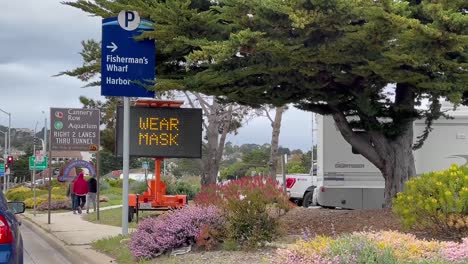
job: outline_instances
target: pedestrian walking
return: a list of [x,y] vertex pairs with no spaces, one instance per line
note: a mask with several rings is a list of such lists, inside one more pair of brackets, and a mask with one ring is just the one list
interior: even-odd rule
[[73,191],[73,185],[75,181],[76,177],[73,180],[68,183],[68,186],[66,195],[71,201],[71,208],[74,214],[76,214],[76,196],[74,192]]
[[86,213],[90,213],[89,212],[90,203],[93,203],[93,208],[95,213],[96,211],[96,201],[97,185],[97,181],[95,177],[95,175],[94,175],[87,181],[88,185],[88,192],[86,200],[87,200],[86,205]]
[[88,185],[85,179],[84,178],[84,173],[80,172],[76,181],[74,182],[73,187],[73,192],[75,193],[76,197],[75,209],[73,210],[77,210],[79,214],[81,214],[83,209],[86,202],[86,196],[88,192]]

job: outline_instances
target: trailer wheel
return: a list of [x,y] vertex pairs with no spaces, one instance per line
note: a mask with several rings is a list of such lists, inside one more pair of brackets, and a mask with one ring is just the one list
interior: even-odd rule
[[306,192],[306,194],[304,196],[303,203],[302,201],[303,205],[304,208],[308,208],[310,206],[314,205],[313,200],[313,191],[309,191],[311,192]]
[[129,206],[128,211],[128,221],[129,223],[132,222],[133,219],[135,214],[135,209],[137,209],[133,206]]

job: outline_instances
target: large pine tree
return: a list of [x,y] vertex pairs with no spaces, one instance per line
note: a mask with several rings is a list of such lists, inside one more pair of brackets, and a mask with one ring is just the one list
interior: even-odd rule
[[[146,1],[142,0],[90,1],[79,0],[69,4],[92,14],[106,17],[115,15],[121,10],[135,10],[155,21],[155,31],[145,33],[145,37],[155,38],[157,42],[158,80],[154,88],[187,90],[222,96],[233,101],[255,106],[266,104],[283,105],[291,103],[302,109],[332,116],[343,137],[382,172],[385,180],[386,205],[390,207],[392,197],[402,190],[404,182],[415,174],[412,148],[420,146],[428,133],[423,134],[418,142],[413,142],[412,121],[425,118],[429,126],[433,120],[442,116],[439,100],[445,98],[454,103],[460,103],[464,92],[468,90],[468,3],[464,0],[439,1],[433,0],[356,0],[220,0],[216,1],[162,0]],[[417,107],[427,100],[428,110],[421,110]],[[367,131],[367,136],[363,137],[356,130]]]

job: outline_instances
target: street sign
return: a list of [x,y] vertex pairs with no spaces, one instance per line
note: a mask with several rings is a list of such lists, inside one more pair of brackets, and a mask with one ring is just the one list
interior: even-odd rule
[[102,19],[102,37],[101,80],[101,95],[108,96],[147,97],[154,98],[154,92],[146,89],[136,82],[147,85],[153,85],[155,77],[155,40],[135,40],[135,37],[141,35],[143,31],[153,31],[151,27],[153,23],[149,20],[141,19],[136,11],[121,11],[117,17]]
[[[147,157],[180,158],[201,158],[202,134],[202,113],[201,109],[184,108],[163,108],[131,107],[130,112],[130,156]],[[116,143],[118,156],[122,156],[123,150],[123,138],[122,134],[123,128],[123,109],[120,107],[117,112],[117,132]]]
[[100,109],[61,108],[51,108],[51,150],[54,151],[58,150],[75,151],[98,151],[100,143]]
[[[36,162],[36,170],[46,170],[47,168],[48,161],[48,157],[46,156],[45,155],[43,162]],[[29,159],[29,169],[32,170],[34,169],[35,156],[30,156]]]
[[5,164],[0,164],[0,177],[5,175]]

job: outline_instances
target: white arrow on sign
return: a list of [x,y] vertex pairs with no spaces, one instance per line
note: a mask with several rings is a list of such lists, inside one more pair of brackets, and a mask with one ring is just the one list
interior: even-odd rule
[[119,47],[113,42],[110,43],[113,45],[109,45],[105,47],[108,48],[112,49],[111,52],[113,52]]

